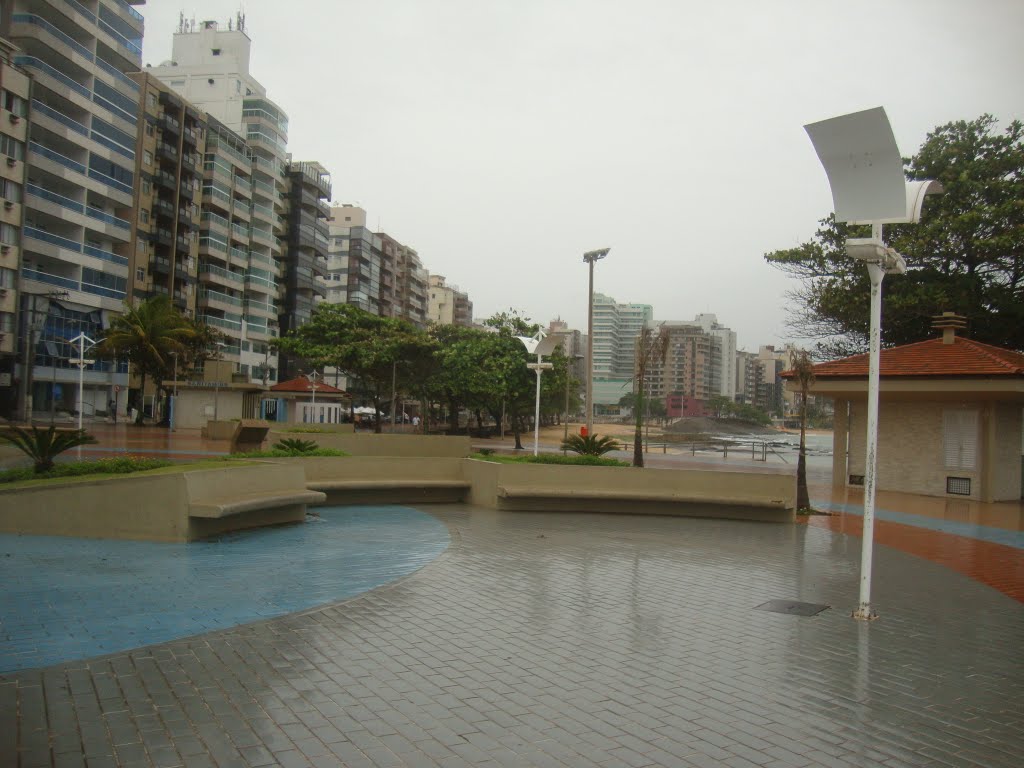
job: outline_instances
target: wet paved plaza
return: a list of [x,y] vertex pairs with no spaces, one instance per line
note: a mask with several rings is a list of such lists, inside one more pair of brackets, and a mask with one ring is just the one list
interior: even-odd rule
[[[448,526],[452,544],[437,559],[412,575],[340,603],[209,634],[0,678],[0,760],[12,765],[305,766],[866,766],[887,765],[1019,766],[1024,752],[1024,672],[1018,656],[1024,629],[1022,602],[962,572],[880,543],[875,550],[874,602],[881,618],[868,625],[849,618],[857,600],[860,539],[818,524],[793,526],[674,518],[492,512],[456,505],[422,507]],[[776,598],[832,605],[813,619],[769,613],[754,608]]]

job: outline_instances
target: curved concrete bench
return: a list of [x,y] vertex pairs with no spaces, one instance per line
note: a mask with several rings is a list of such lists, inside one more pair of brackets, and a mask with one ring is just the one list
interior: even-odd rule
[[326,493],[308,490],[297,490],[282,492],[259,492],[214,499],[202,499],[192,502],[189,507],[189,517],[217,519],[249,512],[299,505],[322,504],[326,499]]

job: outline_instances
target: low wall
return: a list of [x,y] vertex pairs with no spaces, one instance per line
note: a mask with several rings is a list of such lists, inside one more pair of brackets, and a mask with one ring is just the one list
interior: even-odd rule
[[405,457],[437,457],[460,458],[468,456],[472,453],[471,439],[467,436],[415,435],[366,433],[334,434],[316,433],[312,434],[290,433],[275,430],[270,433],[270,446],[284,438],[311,440],[321,447],[342,450],[354,456]]
[[325,492],[327,505],[346,505],[372,503],[427,503],[464,501],[468,493],[462,471],[463,459],[447,457],[414,457],[352,456],[343,458],[321,457],[272,459],[303,469],[307,487]]
[[134,475],[0,490],[0,532],[27,535],[47,535],[164,541],[189,541],[227,531],[296,521],[304,518],[304,506],[290,505],[271,510],[262,510],[216,519],[189,518],[189,507],[195,502],[301,489],[305,488],[304,473],[300,467],[260,464],[252,466],[229,467],[160,474]]
[[464,475],[472,483],[468,501],[476,505],[511,511],[561,511],[680,515],[773,521],[791,521],[795,518],[796,478],[791,474],[714,471],[694,469],[653,469],[496,463],[477,460],[464,460]]

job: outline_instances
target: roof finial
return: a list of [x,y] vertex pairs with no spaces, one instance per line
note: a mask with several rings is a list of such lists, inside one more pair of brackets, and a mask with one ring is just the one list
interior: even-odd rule
[[948,311],[933,317],[932,328],[938,330],[942,330],[942,340],[943,344],[953,344],[957,330],[965,330],[967,326],[966,318],[951,311]]

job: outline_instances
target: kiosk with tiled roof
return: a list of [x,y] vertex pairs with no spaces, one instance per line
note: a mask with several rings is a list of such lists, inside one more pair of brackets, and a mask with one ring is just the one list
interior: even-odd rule
[[[965,328],[964,319],[947,312],[937,318],[934,327],[942,331],[941,337],[882,350],[880,357],[880,396],[878,488],[888,490],[989,501],[1016,500],[1022,496],[1022,410],[1024,406],[1024,354],[976,341],[957,333]],[[868,355],[862,354],[816,365],[812,394],[835,399],[833,462],[833,485],[861,485],[864,475]]]

